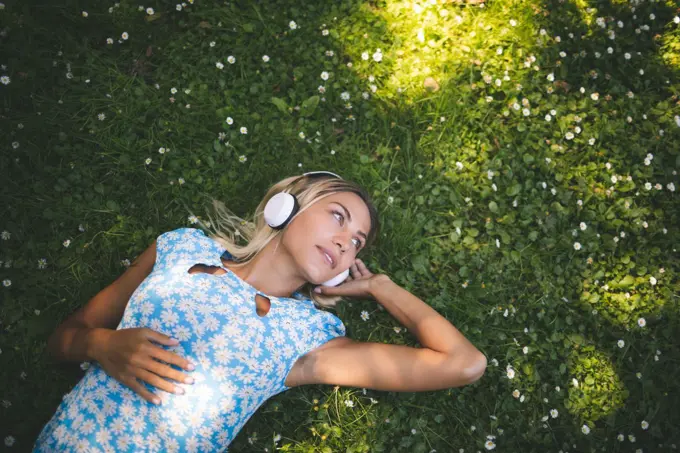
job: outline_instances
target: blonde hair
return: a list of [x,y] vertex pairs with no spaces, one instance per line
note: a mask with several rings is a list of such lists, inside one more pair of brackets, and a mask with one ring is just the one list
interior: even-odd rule
[[[331,194],[342,192],[355,193],[363,199],[369,211],[371,226],[364,249],[372,245],[378,237],[380,226],[378,212],[366,190],[353,181],[325,176],[317,177],[294,176],[283,179],[271,186],[257,207],[250,221],[240,218],[228,209],[223,202],[210,197],[216,216],[216,220],[208,213],[209,225],[197,218],[199,225],[207,231],[209,236],[225,248],[238,262],[234,267],[244,266],[254,258],[270,241],[283,233],[294,219],[314,203]],[[265,223],[263,214],[266,203],[278,192],[287,192],[295,195],[301,208],[282,230],[275,230]],[[312,292],[315,285],[307,281],[298,292],[312,300],[315,306],[322,308],[335,308],[337,303],[342,300],[342,296],[329,296]]]

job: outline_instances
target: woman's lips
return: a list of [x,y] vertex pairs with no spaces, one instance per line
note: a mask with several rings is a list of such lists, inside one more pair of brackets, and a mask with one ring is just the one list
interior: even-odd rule
[[321,247],[317,247],[319,251],[324,259],[324,260],[329,266],[333,267],[333,264],[331,259],[327,254]]

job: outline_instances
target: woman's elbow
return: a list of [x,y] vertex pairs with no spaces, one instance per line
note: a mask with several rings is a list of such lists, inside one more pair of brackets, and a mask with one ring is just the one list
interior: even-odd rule
[[486,370],[487,366],[487,359],[484,354],[477,350],[468,361],[468,365],[464,368],[463,373],[468,383],[473,383],[480,379],[484,374]]

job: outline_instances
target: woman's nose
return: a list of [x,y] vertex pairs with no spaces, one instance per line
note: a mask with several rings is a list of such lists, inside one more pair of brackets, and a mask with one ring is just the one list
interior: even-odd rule
[[[336,237],[336,243],[340,245],[343,252],[347,251],[349,248],[351,240],[351,235],[349,235],[349,233],[345,234],[343,233]],[[350,236],[349,238],[347,237]]]

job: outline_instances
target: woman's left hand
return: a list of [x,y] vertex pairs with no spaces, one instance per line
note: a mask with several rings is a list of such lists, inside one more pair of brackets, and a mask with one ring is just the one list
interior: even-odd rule
[[350,268],[350,274],[345,281],[337,286],[326,286],[320,285],[315,288],[315,292],[322,294],[333,296],[345,296],[361,298],[373,298],[372,289],[376,282],[387,277],[385,274],[373,274],[366,266],[361,259],[357,258]]

